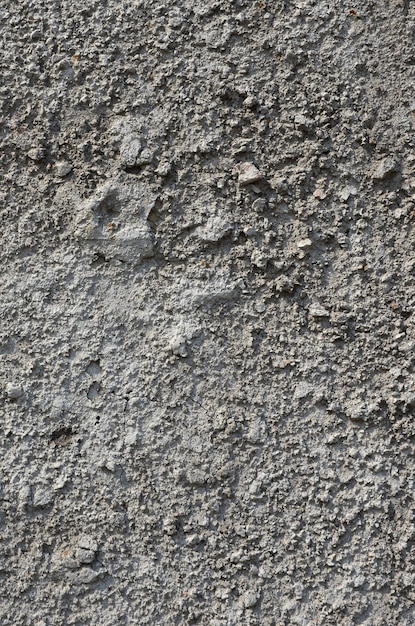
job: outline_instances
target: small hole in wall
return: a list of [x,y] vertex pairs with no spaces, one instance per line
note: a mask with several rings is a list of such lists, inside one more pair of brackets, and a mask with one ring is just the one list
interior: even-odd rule
[[63,426],[53,431],[50,436],[50,442],[57,444],[63,444],[67,442],[70,437],[75,434],[71,426]]
[[102,266],[104,264],[108,262],[104,255],[99,253],[95,253],[93,257],[91,263],[92,267]]
[[91,386],[90,386],[88,391],[87,394],[88,399],[92,400],[95,399],[98,395],[101,389],[101,385],[98,381],[94,381]]
[[105,213],[112,216],[119,215],[121,211],[117,200],[115,196],[110,195],[100,202],[99,208]]

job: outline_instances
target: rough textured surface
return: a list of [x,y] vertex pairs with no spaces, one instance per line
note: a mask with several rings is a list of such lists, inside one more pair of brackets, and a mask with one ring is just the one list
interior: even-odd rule
[[415,384],[414,125],[415,7],[407,1],[379,0],[350,5],[341,1],[144,0],[4,0],[0,6],[1,57],[1,201],[0,398],[1,414],[0,569],[2,626],[104,626],[123,625],[290,626],[412,626],[415,622],[415,519],[414,490]]

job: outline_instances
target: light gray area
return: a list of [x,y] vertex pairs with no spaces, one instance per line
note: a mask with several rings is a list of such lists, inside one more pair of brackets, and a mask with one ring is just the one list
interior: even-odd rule
[[226,0],[3,0],[0,5],[1,65],[1,135],[0,462],[0,622],[2,626],[180,626],[195,624],[206,626],[412,626],[415,622],[415,368],[414,140],[415,6],[405,1]]

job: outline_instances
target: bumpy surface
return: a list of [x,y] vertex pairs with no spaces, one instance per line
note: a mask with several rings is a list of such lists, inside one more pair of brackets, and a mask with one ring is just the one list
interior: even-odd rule
[[415,517],[414,492],[415,382],[414,127],[415,6],[404,0],[380,0],[349,4],[342,1],[160,0],[3,0],[0,7],[1,59],[1,202],[0,397],[1,415],[0,569],[2,626],[105,626],[122,625],[291,626],[412,626],[415,622]]

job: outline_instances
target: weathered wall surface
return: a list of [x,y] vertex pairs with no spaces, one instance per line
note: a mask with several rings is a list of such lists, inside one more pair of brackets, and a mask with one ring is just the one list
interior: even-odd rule
[[340,1],[116,0],[3,0],[0,10],[1,58],[1,147],[0,478],[0,621],[3,626],[86,626],[141,625],[272,626],[412,626],[415,622],[414,562],[415,260],[414,45],[415,9],[410,2],[383,0],[352,4]]

